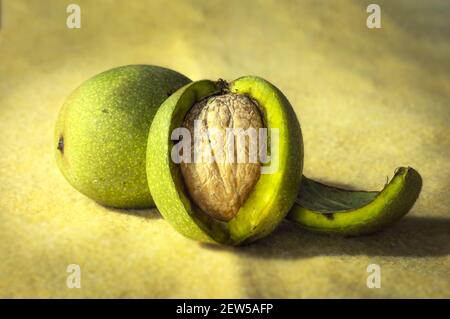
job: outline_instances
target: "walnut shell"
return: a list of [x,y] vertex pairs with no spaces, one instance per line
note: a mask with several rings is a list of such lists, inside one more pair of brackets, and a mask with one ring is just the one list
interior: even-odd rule
[[[254,139],[238,137],[239,130],[226,130],[230,129],[241,129],[247,132],[257,132],[253,137],[258,137],[258,129],[263,127],[263,120],[257,103],[245,95],[229,93],[223,95],[210,97],[195,104],[187,114],[182,125],[191,132],[191,163],[181,163],[181,172],[190,196],[197,206],[205,213],[219,220],[228,221],[234,217],[249,195],[259,178],[260,174],[260,163],[254,153],[258,154],[258,139]],[[193,138],[201,133],[197,143]],[[247,131],[250,128],[256,129]],[[197,122],[197,127],[193,126]]]

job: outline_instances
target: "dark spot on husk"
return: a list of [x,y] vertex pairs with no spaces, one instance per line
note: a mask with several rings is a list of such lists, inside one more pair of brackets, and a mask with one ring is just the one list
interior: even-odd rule
[[64,137],[61,135],[58,141],[57,149],[63,154],[64,152]]
[[108,113],[110,112],[106,109],[103,109],[102,112],[104,113]]
[[334,214],[332,213],[325,213],[324,215],[327,219],[332,220],[334,220]]
[[220,93],[221,94],[225,94],[230,92],[229,86],[228,82],[222,79],[218,79],[218,81],[216,82],[218,89],[219,87]]

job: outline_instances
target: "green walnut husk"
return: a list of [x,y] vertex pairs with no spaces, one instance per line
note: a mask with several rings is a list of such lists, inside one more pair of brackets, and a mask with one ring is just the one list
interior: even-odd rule
[[313,180],[303,177],[300,192],[292,209],[287,218],[305,229],[320,233],[346,236],[367,235],[386,228],[404,216],[413,206],[421,191],[422,181],[420,174],[411,167],[399,167],[391,181],[380,191],[355,191],[342,189],[322,184]]
[[[294,111],[285,96],[273,85],[261,78],[250,76],[245,76],[225,85],[223,81],[216,82],[205,80],[188,84],[176,92],[164,102],[156,114],[149,133],[147,156],[147,178],[151,194],[161,214],[180,233],[197,241],[230,245],[237,245],[253,241],[268,234],[283,220],[296,199],[299,191],[303,166],[303,146],[300,126]],[[247,95],[259,104],[267,128],[277,128],[279,132],[279,168],[274,174],[262,174],[246,200],[240,208],[235,217],[226,222],[218,220],[203,212],[193,202],[185,186],[179,164],[174,163],[171,158],[171,151],[174,145],[171,136],[173,130],[180,127],[186,115],[194,104],[210,96],[223,93],[223,91]]]
[[175,71],[160,67],[147,65],[130,65],[112,69],[99,74],[81,84],[67,99],[62,107],[57,121],[54,138],[54,150],[58,166],[69,183],[80,192],[103,205],[121,208],[134,208],[151,207],[154,203],[147,186],[145,161],[148,133],[153,118],[161,103],[172,93],[190,81],[187,77]]

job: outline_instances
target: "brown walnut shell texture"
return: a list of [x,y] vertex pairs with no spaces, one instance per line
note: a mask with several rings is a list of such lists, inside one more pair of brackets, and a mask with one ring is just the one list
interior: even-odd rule
[[[181,171],[190,196],[198,207],[207,214],[219,220],[228,221],[234,217],[249,195],[259,178],[261,165],[258,160],[250,156],[250,151],[254,149],[255,143],[250,147],[250,139],[246,135],[244,139],[237,138],[237,133],[240,129],[245,131],[250,128],[258,129],[263,127],[263,120],[257,103],[245,95],[231,93],[210,97],[195,104],[187,114],[182,125],[189,130],[191,135],[191,163],[181,163]],[[201,134],[194,148],[194,123],[199,125],[197,129]],[[243,149],[245,154],[236,154]],[[230,152],[230,143],[234,143]],[[200,162],[193,160],[202,158]]]

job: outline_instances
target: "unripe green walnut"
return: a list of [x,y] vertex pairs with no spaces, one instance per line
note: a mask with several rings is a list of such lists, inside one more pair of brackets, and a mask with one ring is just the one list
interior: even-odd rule
[[[191,136],[195,136],[194,124],[198,123],[197,131],[201,134],[199,142],[195,143],[193,137],[191,141],[191,159],[195,158],[194,153],[197,152],[197,156],[201,162],[181,163],[181,171],[189,193],[195,204],[201,208],[203,212],[219,220],[228,221],[234,217],[251,192],[260,175],[260,164],[258,160],[252,161],[250,143],[257,135],[248,138],[242,134],[250,128],[254,129],[253,133],[264,126],[260,111],[255,101],[251,100],[247,95],[229,93],[223,95],[210,97],[195,104],[184,118],[183,126],[189,129]],[[243,162],[238,161],[238,156],[242,156]],[[258,149],[252,148],[253,154]],[[238,150],[245,154],[237,154]],[[231,139],[227,132],[232,134]]]
[[58,167],[71,185],[85,195],[103,205],[121,208],[136,208],[153,206],[153,200],[148,189],[146,177],[146,150],[149,127],[157,110],[165,99],[182,86],[191,81],[183,75],[170,69],[148,65],[128,65],[105,71],[85,81],[68,97],[61,109],[56,125],[54,139],[54,148]]

